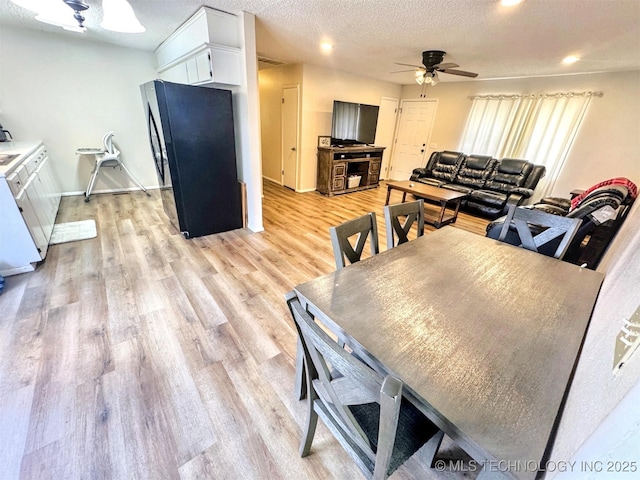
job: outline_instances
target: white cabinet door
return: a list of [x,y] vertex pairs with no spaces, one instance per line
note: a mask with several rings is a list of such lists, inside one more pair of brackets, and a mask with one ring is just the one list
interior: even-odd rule
[[187,80],[189,84],[194,84],[198,82],[198,76],[196,60],[193,57],[188,59],[184,62],[185,64],[187,75]]
[[23,218],[40,254],[41,258],[45,257],[48,246],[48,239],[36,214],[36,210],[39,206],[35,206],[31,203],[29,191],[34,198],[38,198],[33,182],[34,178],[32,177],[24,188],[15,199]]
[[177,64],[166,70],[162,71],[160,75],[161,79],[167,81],[175,83],[185,84],[189,83],[186,64],[185,62],[181,62]]
[[53,170],[53,166],[48,156],[46,156],[40,166],[38,173],[41,182],[50,207],[50,214],[55,221],[61,198],[61,188]]
[[211,54],[208,48],[206,51],[196,56],[195,59],[196,68],[197,70],[198,82],[207,82],[211,80],[213,76],[212,72],[211,61]]
[[241,85],[240,50],[226,47],[212,47],[210,49],[210,61],[212,66],[213,76],[212,80],[217,83],[233,85]]

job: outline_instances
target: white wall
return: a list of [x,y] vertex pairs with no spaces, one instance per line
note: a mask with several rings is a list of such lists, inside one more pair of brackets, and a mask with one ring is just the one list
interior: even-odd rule
[[[626,176],[640,186],[640,76],[640,71],[631,72],[487,81],[480,80],[440,83],[434,87],[427,87],[427,97],[439,100],[431,141],[438,146],[432,150],[457,150],[466,119],[472,103],[467,97],[473,95],[509,93],[516,94],[568,91],[600,91],[604,93],[603,97],[593,99],[552,194],[565,197],[575,188],[587,188],[603,180],[618,176]],[[416,84],[403,87],[402,98],[418,98],[422,88]]]
[[333,105],[333,100],[379,105],[381,97],[399,98],[402,89],[400,85],[376,80],[366,77],[332,70],[304,63],[303,70],[301,145],[301,170],[299,174],[300,184],[298,188],[302,191],[315,190],[316,186],[317,162],[317,137],[321,135],[330,135]]
[[[11,132],[16,140],[41,140],[45,143],[64,191],[79,193],[85,190],[93,165],[93,156],[77,157],[74,151],[80,147],[100,147],[103,134],[111,129],[115,131],[115,141],[122,152],[122,158],[134,175],[146,186],[158,186],[152,161],[139,85],[156,77],[155,58],[152,52],[125,48],[87,41],[80,34],[75,38],[38,31],[1,26],[0,43],[2,50],[0,81],[0,123]],[[94,190],[119,190],[134,186],[120,170],[104,169]]]
[[282,124],[281,120],[282,90],[284,86],[301,85],[303,64],[294,64],[262,69],[259,73],[261,126],[262,154],[262,171],[265,178],[281,184],[282,156]]
[[317,136],[330,136],[333,105],[334,100],[380,105],[381,97],[399,98],[402,86],[348,73],[333,70],[309,64],[297,64],[268,68],[260,72],[260,89],[262,118],[263,170],[265,177],[280,182],[281,158],[281,100],[283,86],[300,85],[300,109],[301,113],[300,136],[300,155],[297,187],[296,192],[312,191],[316,189],[317,160]]
[[241,87],[233,87],[234,117],[239,180],[246,184],[247,198],[247,227],[255,232],[263,231],[262,210],[262,183],[261,160],[260,123],[260,106],[258,82],[258,74],[255,35],[255,16],[249,13],[242,12],[238,15],[243,59],[242,64],[242,73],[243,79]]

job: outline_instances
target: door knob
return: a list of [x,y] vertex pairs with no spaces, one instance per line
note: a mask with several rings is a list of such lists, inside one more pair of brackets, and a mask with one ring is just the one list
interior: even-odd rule
[[422,149],[420,151],[421,153],[425,153],[423,152],[426,150]]
[[291,147],[291,151],[296,151],[296,147]]

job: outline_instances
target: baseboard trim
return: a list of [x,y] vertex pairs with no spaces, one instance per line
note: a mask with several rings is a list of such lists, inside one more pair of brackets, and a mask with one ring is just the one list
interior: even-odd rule
[[29,265],[4,270],[0,270],[0,275],[6,277],[10,276],[24,273],[33,272],[35,269],[34,265],[29,264]]
[[[134,186],[134,187],[123,188],[115,189],[93,190],[91,194],[92,196],[97,194],[114,193],[122,193],[134,191],[140,191],[140,189]],[[61,196],[65,197],[69,196],[73,196],[84,195],[86,191],[78,191],[62,192]],[[148,190],[155,190],[161,188],[158,186],[144,186]]]

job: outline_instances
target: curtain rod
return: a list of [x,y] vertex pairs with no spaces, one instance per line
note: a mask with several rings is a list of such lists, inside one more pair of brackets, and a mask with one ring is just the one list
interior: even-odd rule
[[488,95],[482,95],[468,96],[467,98],[471,100],[480,99],[516,99],[521,98],[544,97],[548,97],[581,96],[588,96],[603,97],[603,91],[585,91],[583,92],[569,92],[547,93],[526,94],[524,95],[515,94],[511,95],[506,94]]

